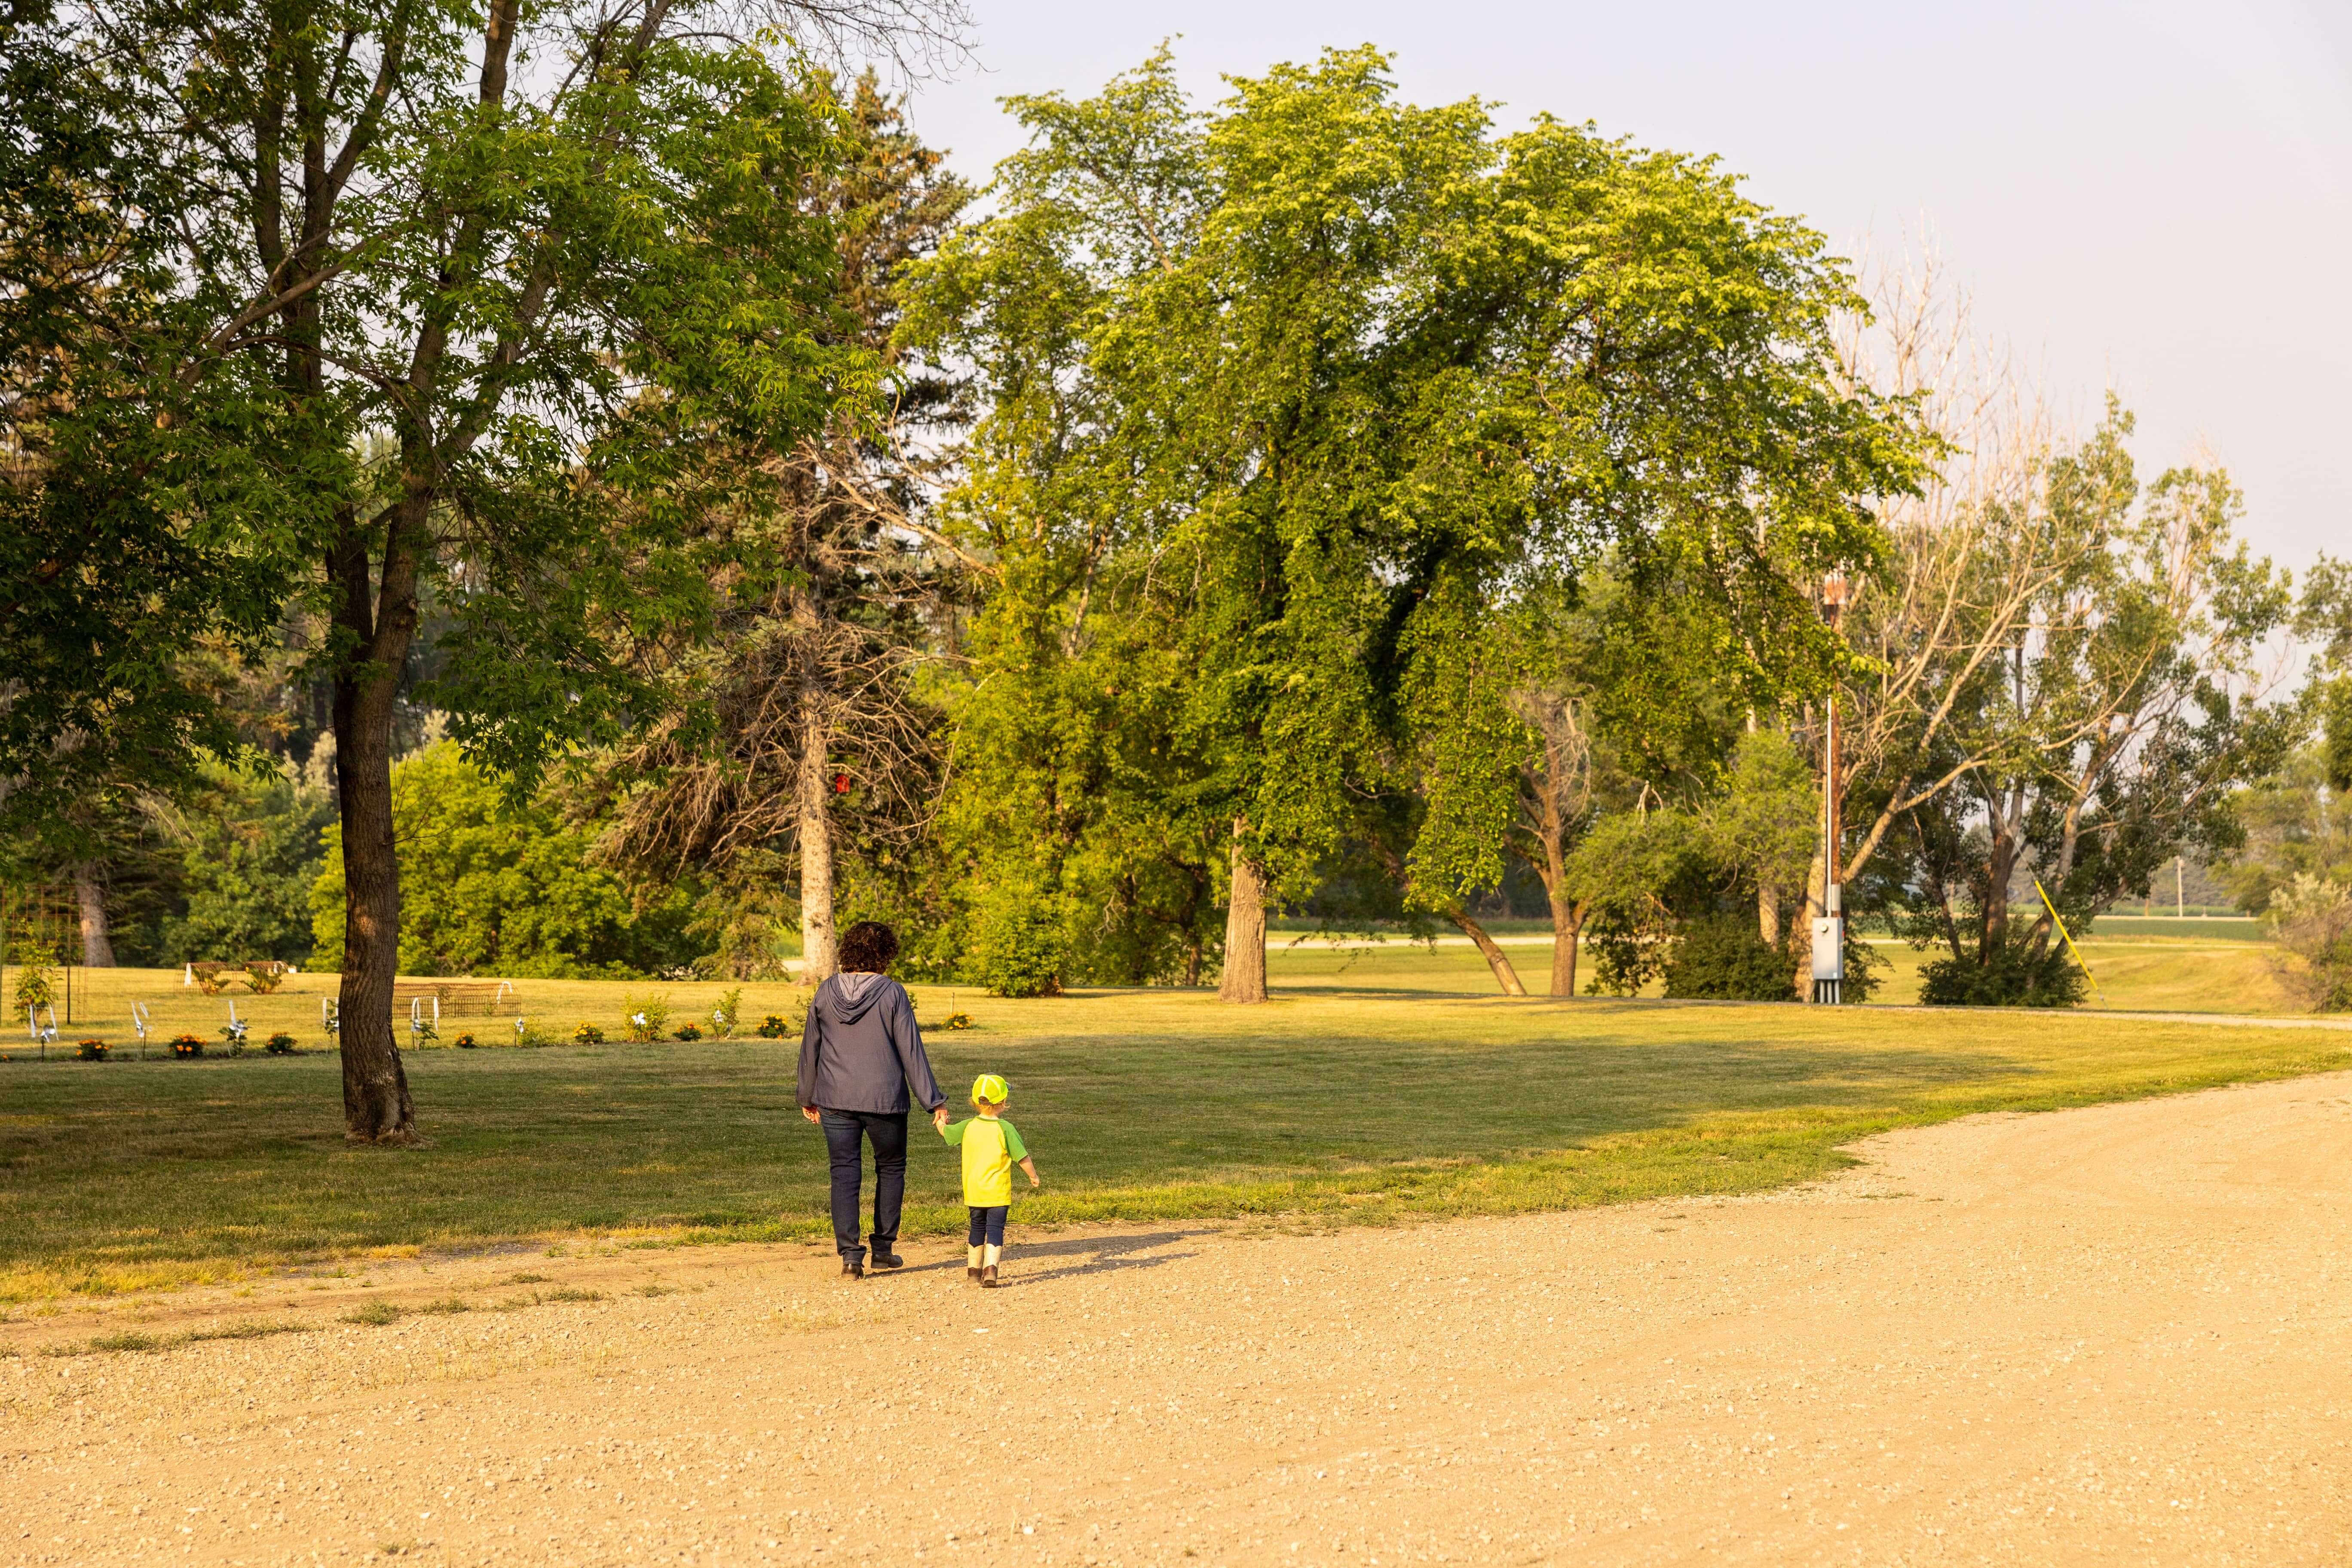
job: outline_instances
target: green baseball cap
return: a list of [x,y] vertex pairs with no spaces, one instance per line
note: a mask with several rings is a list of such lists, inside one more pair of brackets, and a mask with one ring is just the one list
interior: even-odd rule
[[971,1097],[974,1102],[985,1101],[993,1104],[1002,1104],[1009,1099],[1009,1088],[1003,1077],[991,1073],[984,1073],[976,1078],[972,1086]]

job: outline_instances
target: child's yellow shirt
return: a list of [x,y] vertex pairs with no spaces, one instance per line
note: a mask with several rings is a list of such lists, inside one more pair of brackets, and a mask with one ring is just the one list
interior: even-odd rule
[[976,1117],[941,1128],[942,1135],[950,1145],[961,1145],[964,1201],[968,1207],[982,1208],[1009,1205],[1012,1194],[1012,1168],[1029,1153],[1013,1125],[1001,1118]]

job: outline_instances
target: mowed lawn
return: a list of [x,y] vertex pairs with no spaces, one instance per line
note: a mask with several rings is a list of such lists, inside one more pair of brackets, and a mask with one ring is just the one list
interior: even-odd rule
[[[968,1009],[977,1027],[929,1037],[942,1079],[957,1100],[976,1071],[1002,1072],[1048,1185],[1016,1206],[1016,1224],[1258,1215],[1310,1225],[1566,1207],[1643,1196],[1756,1191],[1820,1174],[1843,1162],[1838,1146],[1878,1130],[1990,1110],[2038,1110],[2352,1066],[2352,1034],[2033,1013],[1925,1012],[1492,997],[1475,952],[1395,945],[1360,955],[1307,947],[1276,951],[1274,1003],[1235,1010],[1202,993],[1121,990],[1020,1003],[916,986],[924,1019]],[[793,1109],[794,1039],[415,1050],[406,1058],[428,1147],[355,1150],[341,1142],[338,1066],[317,1025],[331,976],[301,976],[278,995],[238,1004],[260,1035],[288,1026],[307,1054],[193,1061],[0,1063],[0,1300],[165,1286],[359,1253],[520,1242],[816,1238],[826,1235],[823,1141]],[[147,999],[161,1034],[216,1027],[227,1007],[157,972],[121,971],[78,1002],[78,1028],[122,1045],[132,995]],[[617,1034],[624,994],[666,994],[679,1019],[708,1013],[718,985],[517,982],[525,1009],[564,1032],[585,1017]],[[951,1151],[921,1131],[910,1167],[910,1233],[961,1226]],[[746,1019],[791,1010],[789,987],[745,987]],[[483,1038],[511,1037],[505,1022],[481,1022]],[[472,1020],[444,1019],[445,1040]]]

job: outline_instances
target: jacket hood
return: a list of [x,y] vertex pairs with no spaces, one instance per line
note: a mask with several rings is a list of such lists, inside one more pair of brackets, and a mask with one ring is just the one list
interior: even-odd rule
[[829,1011],[834,1017],[845,1025],[856,1023],[887,992],[887,976],[867,972],[841,972],[826,982],[824,990],[829,996]]

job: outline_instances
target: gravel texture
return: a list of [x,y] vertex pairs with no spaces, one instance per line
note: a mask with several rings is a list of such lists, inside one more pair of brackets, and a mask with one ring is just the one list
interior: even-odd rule
[[[1776,1198],[1643,1204],[1581,1213],[1315,1234],[1192,1226],[1024,1234],[1016,1217],[1003,1290],[969,1288],[960,1248],[910,1247],[906,1270],[848,1286],[806,1247],[646,1248],[367,1262],[364,1278],[293,1278],[0,1324],[0,1563],[2346,1563],[2352,1547],[2352,1075],[2035,1116],[1987,1118],[1873,1140],[1854,1173]],[[252,1324],[296,1326],[268,1338],[187,1339]],[[92,1340],[130,1333],[163,1348],[93,1351]]]

